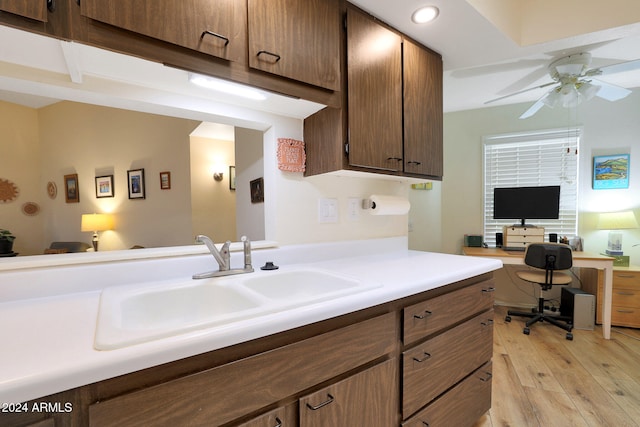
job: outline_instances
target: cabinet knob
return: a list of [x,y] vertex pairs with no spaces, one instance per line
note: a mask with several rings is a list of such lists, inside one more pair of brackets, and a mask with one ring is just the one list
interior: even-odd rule
[[217,33],[208,30],[204,30],[206,31],[203,31],[200,37],[202,40],[206,35],[210,35],[220,39],[224,41],[225,42],[224,44],[225,48],[229,43],[229,39],[226,37]]

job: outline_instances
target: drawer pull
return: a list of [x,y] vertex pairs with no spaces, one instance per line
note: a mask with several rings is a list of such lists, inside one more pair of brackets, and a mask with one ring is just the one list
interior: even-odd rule
[[491,380],[492,378],[492,373],[490,372],[485,372],[486,376],[484,377],[480,377],[480,380],[483,382],[487,382]]
[[262,55],[266,55],[275,58],[274,64],[275,63],[277,63],[281,58],[281,56],[275,53],[264,50],[261,50],[255,55],[259,57]]
[[487,321],[483,322],[481,322],[481,325],[484,326],[489,326],[493,325],[494,322],[493,319],[487,319]]
[[315,411],[327,405],[328,405],[334,401],[334,397],[332,395],[328,394],[327,394],[328,399],[325,401],[315,406],[312,405],[308,403],[306,405],[308,408],[314,411]]
[[488,293],[496,291],[494,287],[490,287],[485,289],[483,287],[482,292],[484,293]]
[[225,48],[229,43],[229,39],[226,37],[217,33],[208,30],[204,30],[206,31],[203,31],[200,37],[202,40],[205,36],[206,35],[210,35],[220,39],[224,41],[225,42],[224,44]]
[[635,294],[634,292],[618,291],[615,293],[622,296],[634,296]]
[[623,313],[630,314],[636,312],[633,310],[629,310],[617,309],[619,310],[615,310],[619,313]]
[[273,427],[282,427],[282,422],[277,416],[275,420],[278,423]]
[[423,319],[433,314],[432,313],[432,312],[428,310],[425,310],[424,314],[420,315],[414,315],[414,318],[419,319]]
[[417,362],[421,363],[425,361],[431,357],[431,354],[426,352],[425,351],[422,358],[414,357],[413,360]]
[[410,165],[415,165],[417,166],[421,164],[421,162],[417,161],[408,161],[407,164]]
[[428,422],[424,421],[422,421],[423,425],[427,427],[431,426],[430,425]]
[[636,277],[634,275],[624,274],[616,274],[615,276],[619,278],[632,278]]

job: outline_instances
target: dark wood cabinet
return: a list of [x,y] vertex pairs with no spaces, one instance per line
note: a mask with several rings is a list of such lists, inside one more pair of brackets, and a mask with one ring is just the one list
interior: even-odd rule
[[442,180],[443,172],[443,133],[442,60],[441,56],[418,44],[354,7],[348,6],[346,12],[346,73],[347,79],[346,110],[327,108],[305,119],[304,138],[307,145],[307,176],[345,169]]
[[349,8],[347,12],[347,36],[348,136],[348,156],[350,165],[391,171],[402,171],[403,165],[402,128],[402,41],[401,37],[365,15]]
[[179,1],[169,0],[83,0],[80,4],[82,16],[121,28],[231,61],[243,62],[246,57],[246,2],[241,0],[183,0]]
[[398,389],[398,365],[396,359],[391,359],[358,373],[318,391],[300,398],[300,427],[353,426],[392,426],[397,424],[397,400],[389,398],[389,392]]
[[[27,18],[42,22],[47,22],[48,19],[47,14],[47,4],[50,3],[46,0],[0,0],[0,11],[7,12]],[[53,2],[51,6],[53,9]]]
[[338,0],[248,0],[248,27],[249,67],[335,91],[340,90],[340,12]]
[[403,71],[404,133],[404,171],[408,174],[414,174],[438,178],[443,176],[443,78],[442,57],[418,45],[407,38],[403,42]]

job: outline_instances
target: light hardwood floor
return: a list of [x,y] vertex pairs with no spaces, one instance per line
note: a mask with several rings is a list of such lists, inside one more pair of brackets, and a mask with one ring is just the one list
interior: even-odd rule
[[538,323],[532,326],[530,336],[522,334],[524,319],[514,317],[510,323],[504,322],[507,307],[496,307],[495,313],[494,334],[492,409],[477,422],[473,427],[517,427],[588,426],[592,427],[615,426],[627,426],[640,427],[640,329],[612,327],[612,340],[603,340],[601,328],[597,326],[595,331],[573,330],[574,341],[566,340],[564,331],[547,323]]

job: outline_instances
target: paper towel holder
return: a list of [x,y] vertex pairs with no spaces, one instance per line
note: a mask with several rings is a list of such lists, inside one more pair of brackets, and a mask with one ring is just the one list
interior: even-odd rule
[[363,199],[362,204],[362,208],[365,209],[374,209],[376,208],[376,204],[373,200],[369,199]]

